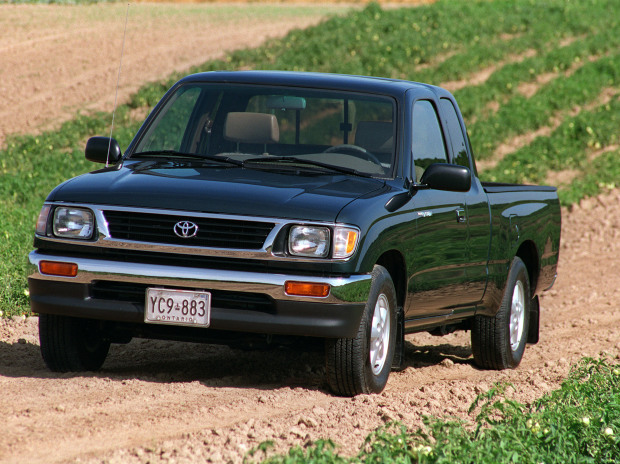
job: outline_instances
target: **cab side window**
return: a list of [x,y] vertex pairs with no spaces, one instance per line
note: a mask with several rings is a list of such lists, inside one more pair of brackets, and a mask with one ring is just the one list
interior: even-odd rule
[[412,153],[415,169],[415,176],[416,182],[419,182],[424,171],[428,166],[434,163],[444,163],[448,162],[445,145],[442,132],[435,108],[430,101],[424,100],[419,100],[414,103],[412,118]]
[[456,164],[469,168],[470,168],[470,163],[466,147],[464,135],[453,103],[449,99],[442,98],[440,101],[442,112],[446,119],[446,122],[452,147],[452,161]]

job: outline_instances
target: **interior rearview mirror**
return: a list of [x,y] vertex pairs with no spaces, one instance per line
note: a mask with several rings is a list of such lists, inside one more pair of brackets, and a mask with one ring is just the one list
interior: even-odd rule
[[306,99],[302,97],[290,96],[276,95],[268,97],[266,105],[269,109],[292,110],[302,110],[306,108]]

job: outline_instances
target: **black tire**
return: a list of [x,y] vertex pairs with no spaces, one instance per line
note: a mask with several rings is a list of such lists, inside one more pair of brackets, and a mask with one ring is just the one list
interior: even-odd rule
[[[358,394],[379,393],[385,388],[391,368],[394,355],[397,329],[397,304],[395,288],[389,273],[384,267],[378,265],[373,268],[371,288],[356,338],[326,339],[326,358],[327,378],[330,388],[335,394],[343,396],[354,396]],[[372,332],[373,316],[378,329],[373,336]],[[371,355],[375,356],[374,367],[371,361]],[[371,348],[373,338],[376,342]]]
[[515,257],[510,268],[505,290],[499,310],[494,317],[478,315],[474,318],[471,334],[472,349],[475,363],[481,368],[499,370],[518,367],[523,356],[528,336],[531,297],[529,277],[526,266],[519,257]]
[[93,320],[46,314],[39,314],[39,335],[42,357],[49,369],[55,372],[69,372],[92,371],[98,370],[103,364],[109,351],[110,341],[104,335],[101,322]]

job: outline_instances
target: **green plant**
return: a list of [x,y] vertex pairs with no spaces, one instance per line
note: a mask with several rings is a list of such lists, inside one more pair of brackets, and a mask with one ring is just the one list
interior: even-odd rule
[[561,188],[559,194],[563,204],[569,205],[586,196],[596,195],[606,188],[615,188],[620,178],[620,167],[616,161],[620,139],[617,129],[620,123],[620,100],[617,98],[611,102],[599,106],[590,111],[583,111],[575,116],[566,118],[564,122],[548,136],[538,137],[528,145],[508,155],[492,169],[483,173],[487,179],[500,182],[544,183],[550,171],[575,170],[581,174],[568,185]]
[[[330,440],[318,440],[310,446],[303,448],[298,446],[291,448],[287,454],[283,455],[273,455],[268,457],[261,461],[266,464],[293,464],[297,463],[312,464],[344,464],[350,461],[347,458],[340,456],[336,453],[336,445]],[[269,454],[269,450],[273,447],[273,442],[264,442],[255,449],[250,452],[244,461],[247,464],[253,462],[251,459],[258,451],[265,455]]]
[[[504,463],[537,463],[556,464],[585,463],[612,464],[620,461],[620,365],[614,364],[607,358],[596,359],[586,358],[575,366],[560,388],[544,396],[529,406],[510,399],[509,394],[513,387],[507,384],[497,385],[477,398],[470,407],[470,413],[477,413],[473,422],[455,419],[425,417],[425,427],[411,431],[402,424],[389,423],[368,435],[357,457],[343,457],[336,453],[336,445],[330,441],[319,441],[304,448],[294,447],[285,455],[270,456],[261,462],[290,464],[307,462],[324,463],[461,463],[481,464]],[[264,454],[268,454],[272,444],[263,444],[247,458],[248,463],[259,449]]]

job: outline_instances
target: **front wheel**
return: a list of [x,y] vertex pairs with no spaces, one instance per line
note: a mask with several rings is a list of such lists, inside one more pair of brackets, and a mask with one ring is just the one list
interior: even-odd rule
[[108,354],[110,343],[104,332],[100,321],[47,314],[39,314],[39,335],[42,357],[49,369],[55,372],[97,371],[103,364]]
[[330,388],[338,395],[347,396],[352,396],[363,393],[380,393],[386,385],[391,368],[394,355],[397,327],[396,315],[397,309],[396,294],[392,279],[386,268],[376,265],[373,270],[370,294],[355,338],[328,339],[326,343],[326,357],[327,377]]
[[529,324],[531,295],[529,278],[526,266],[519,257],[515,257],[510,268],[505,290],[500,307],[496,315],[492,317],[479,315],[474,318],[471,334],[472,348],[475,363],[481,368],[498,370],[517,367],[520,363],[523,356],[526,344]]

